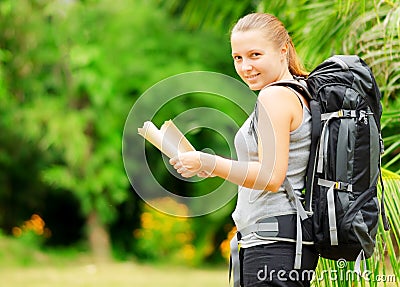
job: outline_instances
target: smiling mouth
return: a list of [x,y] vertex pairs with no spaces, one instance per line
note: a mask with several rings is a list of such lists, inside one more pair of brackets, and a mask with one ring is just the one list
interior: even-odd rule
[[246,79],[250,80],[255,79],[258,75],[259,77],[260,73],[257,74],[248,76],[246,76]]

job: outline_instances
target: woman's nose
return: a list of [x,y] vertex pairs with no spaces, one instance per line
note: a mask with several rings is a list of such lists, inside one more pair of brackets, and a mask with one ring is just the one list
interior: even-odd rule
[[243,61],[242,64],[242,71],[250,71],[252,69],[252,65],[247,61]]

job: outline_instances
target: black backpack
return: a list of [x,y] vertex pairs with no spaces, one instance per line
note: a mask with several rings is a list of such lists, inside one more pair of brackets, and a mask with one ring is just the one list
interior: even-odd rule
[[[312,118],[312,134],[310,156],[306,177],[305,210],[312,212],[312,233],[315,246],[321,257],[335,260],[342,259],[353,261],[360,257],[368,258],[373,254],[378,226],[379,213],[381,212],[385,230],[390,229],[384,211],[383,184],[381,174],[380,157],[383,152],[383,142],[381,137],[380,120],[382,112],[380,101],[381,95],[371,70],[363,60],[357,56],[349,56],[337,55],[326,60],[314,69],[306,79],[297,78],[297,81],[287,81],[277,82],[272,85],[290,86],[308,97]],[[382,195],[380,207],[377,198],[377,185],[380,178],[382,189]]]

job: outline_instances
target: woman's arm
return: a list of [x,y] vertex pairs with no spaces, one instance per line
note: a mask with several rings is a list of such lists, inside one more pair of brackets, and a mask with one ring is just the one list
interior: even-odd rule
[[287,171],[290,135],[292,129],[294,114],[302,110],[297,98],[288,88],[275,86],[261,91],[258,100],[258,143],[259,161],[249,162],[237,161],[214,155],[198,152],[190,152],[181,154],[177,157],[171,159],[170,162],[183,177],[190,177],[200,173],[207,173],[218,176],[238,185],[260,190],[277,191],[283,182]]

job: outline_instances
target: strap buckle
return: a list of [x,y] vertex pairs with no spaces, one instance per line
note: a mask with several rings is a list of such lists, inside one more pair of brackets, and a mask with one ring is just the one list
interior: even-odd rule
[[334,189],[339,190],[343,190],[347,191],[349,186],[349,184],[348,183],[340,182],[338,182],[338,181],[334,183]]

